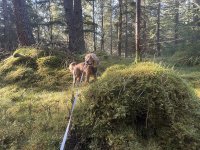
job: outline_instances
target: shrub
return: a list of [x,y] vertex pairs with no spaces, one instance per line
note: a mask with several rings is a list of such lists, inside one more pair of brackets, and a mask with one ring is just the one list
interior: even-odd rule
[[[149,63],[141,63],[136,65],[130,65],[129,67],[119,66],[115,66],[108,69],[107,70],[98,81],[90,85],[83,93],[84,102],[80,102],[75,112],[74,117],[73,132],[75,132],[76,138],[72,139],[77,141],[82,149],[154,149],[197,149],[200,145],[200,125],[199,127],[200,116],[196,113],[200,106],[198,101],[192,90],[188,88],[184,81],[180,78],[172,71],[164,68],[157,64]],[[149,141],[154,141],[154,145],[148,145]]]

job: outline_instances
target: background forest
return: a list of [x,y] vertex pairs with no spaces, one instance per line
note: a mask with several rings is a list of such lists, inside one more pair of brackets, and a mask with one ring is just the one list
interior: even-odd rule
[[[180,46],[184,47],[189,45],[193,45],[199,43],[200,36],[199,25],[199,0],[144,0],[141,3],[140,33],[141,38],[140,46],[144,54],[155,54],[157,55],[175,52]],[[77,7],[74,8],[80,11],[80,15],[70,19],[82,22],[83,27],[78,30],[83,29],[84,34],[85,46],[83,50],[90,51],[102,51],[112,55],[117,55],[125,57],[133,56],[135,48],[135,23],[136,5],[134,1],[130,0],[119,1],[115,0],[106,1],[100,0],[93,1],[91,0],[86,0],[82,1],[77,1]],[[66,50],[69,46],[70,30],[70,24],[66,20],[70,20],[69,16],[66,12],[67,6],[60,0],[28,0],[24,6],[25,11],[20,13],[25,19],[26,26],[30,26],[28,35],[35,37],[31,43],[18,42],[19,36],[17,36],[17,31],[15,23],[19,14],[15,13],[14,9],[20,7],[19,5],[14,6],[11,0],[2,0],[0,3],[1,9],[0,13],[1,17],[0,28],[0,47],[8,51],[15,50],[20,45],[28,45],[35,44],[47,48],[52,49],[56,48]],[[78,47],[73,51],[78,51],[79,47]],[[67,0],[64,1],[67,5]]]

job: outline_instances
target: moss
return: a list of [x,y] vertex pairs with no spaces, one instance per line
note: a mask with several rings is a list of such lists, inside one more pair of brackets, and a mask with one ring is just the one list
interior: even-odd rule
[[37,60],[37,63],[40,68],[44,67],[55,68],[62,67],[63,65],[63,60],[60,58],[56,56],[49,56],[45,57],[42,57]]
[[11,71],[6,75],[4,79],[9,82],[15,82],[21,80],[23,80],[28,78],[30,78],[28,79],[33,78],[34,74],[34,70],[32,68],[28,68],[21,66],[22,67],[17,67],[16,69]]
[[0,74],[5,74],[10,71],[11,71],[18,66],[23,66],[35,69],[37,68],[37,63],[36,65],[35,59],[32,58],[28,56],[18,57],[16,58],[11,56],[11,57],[8,58],[1,63],[0,70]]
[[39,86],[43,88],[51,90],[53,89],[53,90],[57,89],[62,90],[64,88],[65,88],[69,87],[72,83],[72,76],[70,72],[68,71],[70,70],[62,69],[57,69],[45,68],[41,68],[37,71],[37,75],[40,76],[41,79],[37,82],[37,86]]
[[[78,141],[84,141],[82,146],[92,150],[91,146],[101,149],[118,149],[121,145],[125,146],[121,149],[146,149],[150,147],[147,143],[151,140],[155,141],[156,149],[196,149],[199,147],[200,127],[198,123],[200,120],[200,116],[196,113],[200,107],[200,105],[193,91],[186,85],[184,81],[180,78],[171,70],[164,68],[157,64],[151,63],[141,63],[124,68],[124,66],[115,66],[107,69],[107,70],[98,81],[90,85],[83,93],[84,102],[81,103],[76,110],[74,117],[75,119],[73,127],[76,133],[80,133]],[[134,138],[128,138],[124,132],[128,129]],[[111,144],[109,140],[113,138],[110,137],[116,137]],[[133,147],[137,144],[137,148]]]
[[31,47],[23,47],[18,49],[13,53],[14,58],[15,57],[18,57],[25,56],[33,58],[39,57],[44,54],[44,51]]

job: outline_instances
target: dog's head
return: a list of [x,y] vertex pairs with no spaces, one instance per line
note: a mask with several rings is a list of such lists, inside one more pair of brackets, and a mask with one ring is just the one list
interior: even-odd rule
[[90,53],[85,56],[85,60],[86,64],[94,66],[98,66],[99,64],[99,58],[95,55],[97,54],[91,53]]

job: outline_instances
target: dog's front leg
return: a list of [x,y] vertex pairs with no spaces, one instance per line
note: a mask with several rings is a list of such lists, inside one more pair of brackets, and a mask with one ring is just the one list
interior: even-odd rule
[[89,83],[89,81],[90,75],[88,71],[86,74],[85,83]]

